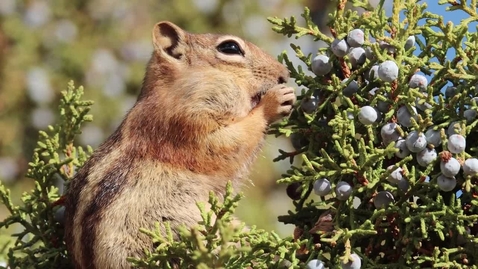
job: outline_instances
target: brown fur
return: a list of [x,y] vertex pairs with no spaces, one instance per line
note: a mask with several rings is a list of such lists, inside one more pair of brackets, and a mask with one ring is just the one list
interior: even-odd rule
[[[200,218],[196,203],[200,201],[206,202],[210,190],[222,196],[226,183],[231,180],[236,188],[247,175],[249,168],[262,144],[268,124],[288,114],[295,99],[293,89],[283,85],[288,79],[287,69],[254,45],[234,36],[205,34],[189,34],[170,22],[159,22],[153,29],[154,52],[148,65],[142,89],[137,101],[116,132],[99,147],[71,182],[66,195],[66,243],[76,268],[85,269],[131,268],[126,260],[128,256],[140,257],[146,248],[151,250],[152,244],[148,237],[139,232],[140,228],[152,229],[155,222],[170,221],[175,232],[179,225],[194,226]],[[218,51],[217,46],[226,40],[233,40],[242,48],[244,55],[228,54]],[[258,103],[254,99],[259,93],[262,97]]]

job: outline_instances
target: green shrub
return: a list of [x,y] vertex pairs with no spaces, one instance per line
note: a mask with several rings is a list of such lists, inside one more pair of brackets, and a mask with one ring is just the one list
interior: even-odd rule
[[81,166],[92,152],[90,146],[86,149],[74,145],[75,136],[80,133],[80,127],[84,122],[91,121],[92,117],[88,113],[93,102],[81,100],[83,93],[83,87],[76,88],[71,81],[66,91],[62,92],[59,108],[59,123],[49,127],[47,131],[40,131],[39,138],[32,160],[29,164],[27,176],[35,181],[34,189],[22,195],[22,205],[13,205],[10,192],[4,185],[0,183],[0,197],[2,202],[8,209],[10,216],[0,222],[0,228],[4,229],[9,228],[20,231],[12,234],[12,238],[5,243],[4,249],[8,249],[8,253],[4,253],[8,261],[9,268],[71,268],[66,251],[66,247],[63,240],[62,210],[58,183],[62,184],[72,178],[77,167]]
[[[270,19],[276,31],[290,37],[312,36],[316,41],[324,41],[328,45],[318,49],[318,54],[330,57],[331,71],[324,75],[311,75],[292,63],[287,55],[281,55],[297,84],[304,87],[296,109],[288,121],[281,122],[272,133],[291,136],[296,152],[282,152],[277,159],[301,158],[301,166],[293,167],[278,183],[290,184],[288,190],[297,210],[279,218],[281,222],[296,225],[296,238],[309,240],[299,254],[301,260],[318,258],[331,268],[335,268],[352,253],[358,254],[362,261],[362,268],[476,268],[478,263],[478,204],[477,167],[474,163],[477,156],[477,84],[478,33],[468,31],[468,25],[477,20],[476,1],[439,1],[451,12],[463,11],[470,16],[456,26],[437,15],[426,11],[426,3],[411,1],[393,1],[392,17],[385,16],[382,0],[378,8],[373,8],[364,1],[349,1],[366,11],[362,14],[344,9],[345,1],[339,1],[338,7],[330,16],[331,37],[321,33],[311,21],[308,11],[303,14],[306,26],[300,27],[295,19]],[[366,56],[348,53],[345,57],[337,57],[330,47],[346,37],[354,29],[361,29],[365,36],[362,47]],[[316,55],[305,55],[298,46],[291,44],[300,60],[310,68]],[[374,65],[379,65],[377,74],[368,74]],[[421,74],[425,80],[418,83],[414,74]],[[456,141],[466,145],[465,150],[457,149]],[[398,67],[397,78],[393,78],[393,67]],[[393,133],[386,132],[391,125]],[[453,51],[452,59],[446,56]]]

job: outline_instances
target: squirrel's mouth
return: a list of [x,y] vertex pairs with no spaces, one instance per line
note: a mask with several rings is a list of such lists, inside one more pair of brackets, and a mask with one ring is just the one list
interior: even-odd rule
[[258,105],[266,91],[264,90],[260,90],[262,91],[257,92],[255,95],[251,97],[251,107],[252,109],[256,107]]

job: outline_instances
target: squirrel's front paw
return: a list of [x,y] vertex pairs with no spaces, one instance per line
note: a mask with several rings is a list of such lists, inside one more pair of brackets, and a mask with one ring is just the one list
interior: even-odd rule
[[293,107],[294,102],[296,101],[296,98],[293,87],[288,87],[282,84],[275,86],[267,91],[261,100],[259,106],[263,109],[265,118],[269,124],[285,116],[289,115]]

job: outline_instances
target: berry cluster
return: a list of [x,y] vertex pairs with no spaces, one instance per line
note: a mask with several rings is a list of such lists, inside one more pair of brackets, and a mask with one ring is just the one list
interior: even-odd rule
[[[381,145],[385,148],[391,144],[396,148],[394,155],[399,159],[404,159],[410,156],[414,156],[414,160],[419,166],[427,168],[439,162],[441,173],[435,177],[437,186],[443,191],[455,191],[457,182],[455,177],[463,166],[464,176],[475,176],[478,171],[478,159],[472,158],[458,160],[449,154],[460,154],[464,152],[466,147],[466,140],[459,121],[450,122],[445,138],[441,132],[443,123],[429,125],[425,131],[423,121],[429,116],[433,119],[434,105],[437,105],[436,98],[428,101],[428,80],[424,75],[417,73],[411,75],[408,80],[408,85],[400,94],[396,83],[399,76],[399,68],[395,60],[388,60],[378,63],[373,49],[374,43],[364,48],[365,40],[365,33],[360,29],[353,29],[347,35],[345,39],[335,39],[330,45],[329,51],[334,56],[330,56],[326,52],[320,53],[311,60],[310,68],[316,76],[321,77],[329,75],[334,68],[334,59],[340,65],[339,61],[344,61],[351,70],[360,70],[364,71],[353,79],[344,77],[340,83],[344,84],[337,98],[348,97],[356,106],[346,111],[349,119],[353,117],[357,120],[353,124],[358,128],[357,121],[364,126],[381,127],[380,132]],[[321,102],[319,97],[320,91],[314,91],[313,95],[304,95],[300,108],[305,114],[313,114]],[[388,182],[398,186],[405,192],[409,186],[402,168],[397,168],[388,175]],[[339,181],[335,184],[335,197],[339,200],[347,200],[352,193],[352,187],[347,181]],[[333,186],[327,178],[315,180],[314,190],[317,195],[324,196],[330,194]],[[387,191],[380,191],[375,194],[374,203],[379,208],[394,201],[393,195]],[[476,119],[476,110],[471,108],[476,100],[474,98],[462,115],[468,123]],[[292,137],[292,142],[295,148],[299,150],[310,142],[302,136],[294,133]],[[400,95],[406,95],[406,90],[415,90],[416,100],[413,107],[405,99],[403,103],[399,102]],[[396,48],[381,40],[376,47],[387,52],[390,57],[396,52]],[[406,41],[404,48],[407,52],[415,48],[415,36],[409,36]],[[456,95],[457,87],[448,86],[445,91],[445,98],[452,98]],[[358,97],[369,87],[368,98],[364,98],[362,102],[357,101]],[[446,147],[442,147],[442,137],[446,139]],[[366,64],[368,59],[370,68],[362,68]],[[388,170],[395,165],[389,165]],[[441,150],[440,154],[437,149]]]
[[[361,261],[360,256],[359,256],[353,252],[350,256],[350,261],[341,263],[341,268],[344,269],[360,269],[361,267]],[[324,269],[326,268],[323,262],[317,259],[312,259],[307,263],[306,268],[307,269]]]
[[[371,33],[358,29],[352,29],[342,38],[335,37],[328,47],[321,49],[315,57],[309,57],[310,69],[316,76],[310,79],[302,77],[300,81],[310,89],[299,97],[300,105],[290,118],[300,126],[304,122],[306,127],[292,133],[291,140],[296,152],[285,156],[294,156],[300,154],[307,156],[308,167],[316,172],[299,171],[303,179],[312,179],[307,187],[298,182],[291,183],[286,193],[294,200],[305,199],[311,191],[321,198],[314,205],[339,207],[344,204],[352,206],[352,198],[359,199],[354,206],[357,210],[373,212],[380,210],[388,218],[402,206],[409,203],[419,206],[424,200],[437,199],[452,194],[466,204],[478,193],[475,187],[478,174],[478,160],[470,154],[478,144],[469,138],[471,133],[476,132],[478,101],[476,95],[478,88],[461,81],[450,80],[441,82],[426,77],[431,71],[412,66],[413,53],[417,50],[415,35],[405,38],[403,49],[384,41],[372,41]],[[323,268],[323,262],[313,258],[308,264],[308,268]],[[399,229],[388,227],[378,233],[392,233],[398,239]],[[360,262],[352,266],[341,265],[344,268],[360,268]],[[395,221],[388,221],[387,226],[398,225]],[[446,87],[450,82],[454,85]]]

